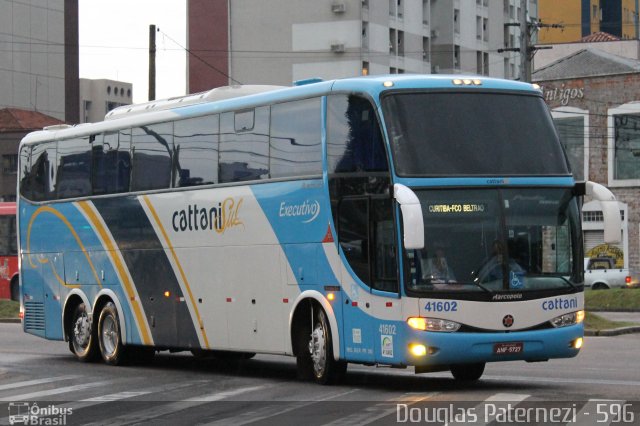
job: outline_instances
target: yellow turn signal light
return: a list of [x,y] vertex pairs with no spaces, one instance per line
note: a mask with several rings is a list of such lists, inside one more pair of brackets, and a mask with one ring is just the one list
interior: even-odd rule
[[427,328],[427,323],[426,318],[420,317],[409,317],[407,321],[408,324],[411,328],[419,330],[426,330]]
[[576,312],[576,323],[578,324],[583,322],[585,318],[585,311],[583,310],[581,310]]
[[327,294],[327,298],[329,301],[333,301],[335,298],[335,294],[333,293],[329,293]]

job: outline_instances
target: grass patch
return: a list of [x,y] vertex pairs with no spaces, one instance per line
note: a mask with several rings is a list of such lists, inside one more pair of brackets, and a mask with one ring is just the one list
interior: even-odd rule
[[636,310],[640,311],[640,289],[619,289],[595,290],[587,289],[585,292],[585,308],[587,311],[600,310],[604,311],[613,310]]
[[7,300],[0,300],[0,318],[18,318],[19,312],[19,306],[20,306],[19,302]]
[[584,323],[585,329],[596,330],[600,330],[613,329],[622,327],[633,326],[639,325],[635,323],[611,321],[590,312],[586,312]]

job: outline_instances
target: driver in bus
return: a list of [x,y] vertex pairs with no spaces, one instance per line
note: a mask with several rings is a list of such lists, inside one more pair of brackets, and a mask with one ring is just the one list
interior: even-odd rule
[[423,280],[433,283],[455,283],[456,279],[451,269],[445,256],[444,250],[441,248],[436,248],[435,253],[435,257],[428,258],[427,260],[421,259],[422,263],[423,276]]
[[[503,276],[504,248],[502,242],[498,240],[494,240],[492,247],[492,255],[483,265],[476,275],[484,282],[496,280],[501,280]],[[517,274],[523,274],[525,271],[515,260],[509,257],[507,260],[508,262],[508,270]]]

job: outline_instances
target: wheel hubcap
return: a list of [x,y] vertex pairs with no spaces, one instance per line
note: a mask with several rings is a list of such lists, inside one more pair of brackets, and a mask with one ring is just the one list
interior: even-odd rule
[[320,323],[318,323],[313,331],[311,335],[311,339],[309,343],[309,349],[313,363],[314,372],[317,377],[319,377],[323,375],[326,365],[326,348],[325,333],[324,329]]
[[103,346],[105,355],[109,356],[113,355],[115,351],[118,344],[118,335],[116,326],[115,322],[111,316],[107,316],[103,321],[102,326],[102,334],[101,332]]
[[88,346],[91,334],[91,330],[87,314],[83,312],[76,320],[74,324],[73,331],[73,335],[74,347],[79,350],[84,350]]

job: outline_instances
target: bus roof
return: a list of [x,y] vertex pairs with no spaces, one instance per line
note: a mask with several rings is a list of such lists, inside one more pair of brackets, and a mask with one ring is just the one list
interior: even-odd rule
[[67,128],[56,127],[30,133],[22,140],[21,144],[28,144],[51,140],[91,135],[113,130],[216,113],[255,107],[261,105],[324,95],[334,92],[353,92],[368,93],[375,98],[385,91],[408,89],[456,89],[460,88],[528,92],[534,94],[541,94],[538,86],[527,83],[479,76],[445,75],[398,74],[393,75],[366,76],[319,82],[290,87],[261,85],[233,86],[218,88],[192,95],[120,107],[108,113],[105,121],[78,125]]

